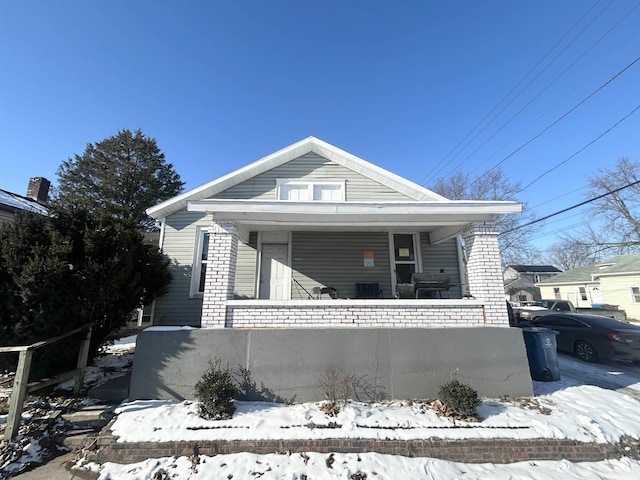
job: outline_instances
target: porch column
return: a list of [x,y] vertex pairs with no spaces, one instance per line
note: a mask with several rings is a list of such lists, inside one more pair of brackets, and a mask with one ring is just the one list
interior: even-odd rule
[[204,292],[201,319],[201,328],[225,328],[227,301],[233,299],[238,245],[238,234],[236,224],[230,221],[217,221],[213,218],[209,235],[208,260],[205,277]]
[[467,259],[468,290],[471,295],[484,304],[487,325],[509,326],[502,276],[502,270],[498,244],[498,234],[493,223],[483,223],[481,224],[474,224],[465,230],[464,236]]

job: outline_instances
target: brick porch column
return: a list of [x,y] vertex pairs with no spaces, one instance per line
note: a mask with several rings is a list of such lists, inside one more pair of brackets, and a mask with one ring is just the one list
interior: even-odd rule
[[233,299],[238,245],[238,234],[236,224],[230,221],[217,221],[213,218],[209,235],[208,262],[205,277],[204,292],[201,319],[201,328],[225,328],[227,301]]
[[485,223],[481,224],[474,224],[465,230],[463,234],[465,245],[467,260],[468,290],[471,295],[484,304],[487,325],[509,326],[502,276],[502,269],[498,243],[498,234],[493,223]]

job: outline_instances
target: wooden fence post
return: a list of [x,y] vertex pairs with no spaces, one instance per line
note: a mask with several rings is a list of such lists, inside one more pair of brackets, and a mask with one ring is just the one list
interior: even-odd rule
[[86,368],[87,361],[92,331],[92,327],[89,327],[81,343],[79,353],[77,365],[77,369],[79,370],[74,379],[74,395],[78,395],[83,383],[83,380]]
[[4,435],[4,439],[9,441],[17,434],[20,424],[24,400],[26,395],[31,363],[33,352],[31,349],[21,350],[19,356],[19,361],[14,382],[12,394],[10,400],[10,404],[6,427]]

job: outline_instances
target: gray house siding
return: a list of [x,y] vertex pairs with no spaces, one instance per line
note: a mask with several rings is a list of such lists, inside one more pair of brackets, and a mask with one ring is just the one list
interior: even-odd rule
[[321,179],[346,179],[346,201],[354,202],[383,200],[388,201],[408,201],[413,200],[405,195],[314,153],[309,153],[282,165],[272,169],[226,190],[213,198],[276,200],[276,178]]
[[423,271],[436,273],[441,270],[450,275],[450,280],[453,285],[448,293],[450,298],[462,298],[460,273],[458,259],[458,251],[456,239],[453,239],[433,245],[429,243],[429,235],[423,233],[421,236],[421,244]]
[[257,232],[250,232],[249,244],[242,242],[238,242],[238,253],[236,266],[235,287],[234,294],[237,299],[251,299],[255,298],[255,290],[257,263]]
[[[292,282],[292,299],[307,299],[307,294],[304,289],[310,292],[314,286],[323,285],[335,288],[340,297],[355,297],[355,282],[378,282],[386,297],[392,297],[390,278],[388,236],[387,232],[294,232],[292,242],[292,277],[303,286],[301,288],[296,282]],[[374,251],[374,267],[364,267],[363,251]]]
[[[292,276],[291,299],[306,299],[314,286],[323,285],[336,288],[340,297],[355,297],[355,283],[360,282],[378,282],[385,298],[393,297],[389,251],[389,232],[292,232]],[[172,281],[168,293],[155,301],[154,324],[188,325],[199,326],[201,321],[202,299],[200,295],[189,296],[198,227],[210,227],[210,216],[183,210],[165,219],[163,251],[171,260]],[[263,173],[218,194],[213,198],[274,200],[276,196],[276,178],[286,178],[346,180],[346,200],[351,202],[368,201],[412,201],[413,199],[382,184],[314,153],[310,153]],[[258,258],[258,232],[252,231],[248,239],[242,238],[238,246],[234,295],[236,299],[254,299],[255,295]],[[438,271],[442,268],[451,275],[452,282],[460,283],[455,239],[436,245],[429,245],[429,235],[424,232],[421,236],[423,271]],[[364,267],[363,251],[372,251],[374,255],[374,267]],[[450,293],[451,298],[460,298],[460,287],[454,287]]]
[[172,280],[168,292],[156,300],[154,312],[154,325],[185,325],[200,326],[202,303],[202,297],[190,297],[190,290],[197,226],[209,226],[211,222],[207,216],[197,213],[182,211],[167,218],[165,222],[163,246],[163,252],[171,261],[170,269],[172,274]]

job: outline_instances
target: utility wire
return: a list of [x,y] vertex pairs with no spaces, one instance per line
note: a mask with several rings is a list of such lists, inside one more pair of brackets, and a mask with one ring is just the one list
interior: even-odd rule
[[[594,96],[624,73],[636,63],[640,60],[640,55],[601,85],[566,112],[520,146],[513,151],[499,162],[485,172],[485,174],[494,170],[527,146],[536,140],[553,127],[568,116]],[[483,177],[481,175],[468,186],[473,185]]]
[[[540,60],[522,77],[500,101],[467,133],[463,139],[436,164],[430,178],[432,178],[440,172],[444,166],[446,160],[469,138],[498,107],[506,101],[509,97],[541,64],[584,19],[595,7],[600,1],[596,1],[582,16],[556,43],[552,48],[548,50]],[[456,153],[453,155],[453,159],[458,155],[476,138],[510,105],[548,68],[567,49],[595,20],[601,16],[604,12],[614,2],[612,0],[610,4],[605,7],[588,26],[584,29],[557,55],[538,74],[497,114],[472,138]],[[425,175],[422,179],[421,183],[427,181],[428,175]]]
[[[477,152],[492,139],[528,107],[552,86],[558,80],[574,66],[588,53],[632,13],[640,6],[640,4],[635,4],[637,5],[624,15],[621,19],[602,35],[574,61],[549,83],[534,97],[512,116],[495,132],[457,165],[454,170],[458,168]],[[592,24],[590,24],[582,30],[584,31]]]
[[541,222],[553,217],[574,209],[585,205],[620,191],[627,188],[640,184],[640,180],[631,183],[623,186],[616,189],[597,196],[561,210],[557,212],[548,215],[532,221],[515,227],[509,230],[500,233],[500,235],[509,233],[516,230]]
[[[586,50],[557,76],[523,106],[505,122],[492,134],[455,166],[453,170],[457,169],[474,155],[490,141],[494,138],[516,118],[547,91],[552,86],[584,57],[588,53],[610,33],[623,20],[620,20]],[[568,49],[571,44],[581,36],[604,12],[614,2],[613,1],[603,9],[598,16],[594,19],[559,53],[554,57],[552,61],[527,84],[522,91],[507,104],[499,113],[495,115],[487,126],[495,120],[549,67]],[[469,143],[480,135],[486,128],[485,126]],[[630,11],[623,19],[631,13]]]
[[567,158],[550,169],[541,174],[528,184],[515,193],[517,194],[522,192],[537,182],[545,176],[557,169],[564,164],[581,153],[609,133],[619,125],[630,117],[634,114],[640,109],[640,105],[638,105],[629,113],[625,116],[619,120],[617,122],[594,139],[575,152]]

